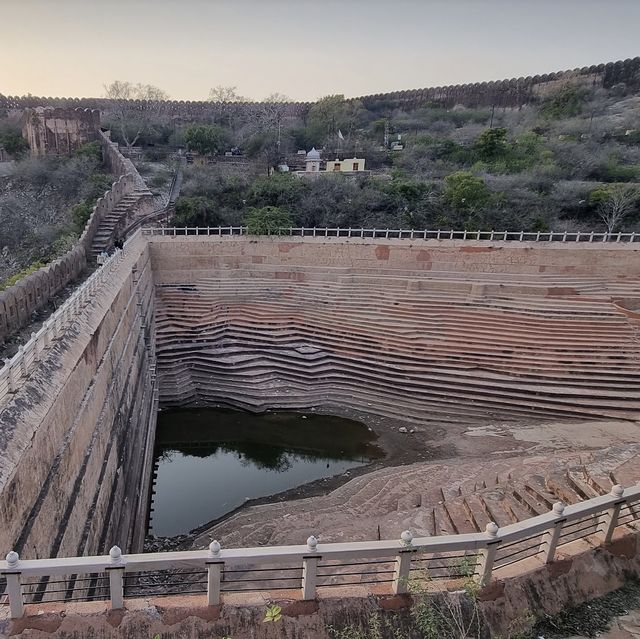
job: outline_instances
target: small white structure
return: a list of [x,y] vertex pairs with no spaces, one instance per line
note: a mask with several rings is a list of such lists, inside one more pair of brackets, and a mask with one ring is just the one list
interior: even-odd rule
[[313,147],[306,155],[305,164],[305,172],[312,172],[316,173],[320,171],[320,165],[321,159],[320,152]]

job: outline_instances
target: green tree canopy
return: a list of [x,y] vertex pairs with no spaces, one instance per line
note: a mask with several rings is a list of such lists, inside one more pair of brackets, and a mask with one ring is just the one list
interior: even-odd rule
[[188,149],[196,151],[203,155],[216,155],[222,151],[228,145],[229,139],[227,131],[218,125],[190,125],[185,131],[184,138]]
[[468,212],[476,211],[486,205],[490,199],[490,193],[483,180],[468,172],[460,171],[446,176],[445,181],[445,186],[443,194],[444,201],[455,211]]
[[278,235],[284,233],[286,229],[292,226],[293,222],[291,215],[282,209],[272,206],[267,206],[260,208],[252,208],[244,221],[248,231],[251,235]]

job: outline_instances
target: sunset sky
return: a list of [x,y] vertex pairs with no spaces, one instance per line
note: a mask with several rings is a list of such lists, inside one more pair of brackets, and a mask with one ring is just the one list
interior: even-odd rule
[[212,85],[236,85],[239,93],[256,100],[276,91],[298,100],[311,100],[333,92],[353,96],[393,90],[524,76],[640,56],[640,0],[304,0],[0,0],[0,93],[7,95],[102,96],[105,84],[116,79],[155,84],[176,99],[205,99]]

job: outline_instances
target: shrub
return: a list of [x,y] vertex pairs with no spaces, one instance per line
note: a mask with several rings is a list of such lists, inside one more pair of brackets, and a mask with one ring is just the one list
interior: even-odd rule
[[179,226],[216,226],[220,225],[222,221],[217,211],[216,203],[210,199],[204,196],[186,197],[182,196],[176,201],[175,210],[176,212],[173,223]]
[[248,233],[254,235],[276,235],[283,234],[293,223],[292,219],[289,213],[277,207],[271,206],[267,206],[260,208],[255,208],[251,209],[249,214],[244,220]]
[[92,213],[93,207],[89,202],[85,201],[73,206],[71,210],[72,221],[75,229],[78,233],[82,233]]
[[100,143],[96,141],[88,143],[86,143],[80,146],[73,154],[74,156],[79,157],[83,157],[88,158],[98,163],[102,163],[102,151]]
[[203,155],[216,155],[222,151],[228,143],[228,134],[226,130],[217,125],[190,125],[185,131],[185,141],[189,150],[193,150]]
[[545,100],[540,110],[540,114],[547,119],[557,119],[573,117],[579,114],[582,110],[585,98],[585,93],[573,87],[566,87]]
[[478,210],[487,204],[490,199],[490,194],[483,180],[467,172],[461,171],[449,175],[444,179],[445,185],[443,194],[444,200],[450,207],[456,211],[470,212]]

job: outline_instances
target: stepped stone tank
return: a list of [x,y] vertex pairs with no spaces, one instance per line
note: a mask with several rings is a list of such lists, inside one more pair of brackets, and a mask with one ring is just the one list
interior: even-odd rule
[[[263,410],[267,408],[348,409],[379,416],[401,417],[417,426],[448,431],[486,422],[622,420],[634,424],[640,412],[638,327],[640,291],[640,256],[636,244],[495,242],[382,239],[172,236],[137,233],[100,294],[76,311],[75,321],[44,352],[18,388],[0,402],[0,536],[4,549],[16,548],[23,558],[103,552],[116,542],[127,552],[143,548],[157,406],[220,404]],[[462,464],[443,464],[438,470],[426,463],[396,468],[365,484],[389,499],[364,495],[359,518],[366,519],[367,503],[374,504],[377,520],[401,522],[401,501],[390,488],[420,482],[429,496],[416,505],[410,517],[422,517],[424,530],[465,530],[455,509],[470,521],[482,521],[470,498],[438,516],[431,507],[437,483],[466,472]],[[310,521],[301,516],[276,535],[274,524],[264,523],[255,540],[296,541]],[[364,488],[354,479],[323,503],[331,511]],[[227,547],[254,540],[250,527],[240,537],[233,517],[226,524]],[[486,488],[485,459],[478,459],[469,476]],[[517,460],[505,465],[496,485],[506,482]],[[564,455],[555,464],[574,464],[575,457]],[[536,488],[548,500],[550,484]],[[512,512],[531,513],[524,505]],[[630,451],[619,463],[630,464]],[[543,471],[549,464],[532,460]],[[523,486],[537,482],[525,476]],[[597,478],[609,471],[591,471]],[[601,468],[618,468],[612,461]]]

